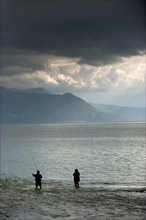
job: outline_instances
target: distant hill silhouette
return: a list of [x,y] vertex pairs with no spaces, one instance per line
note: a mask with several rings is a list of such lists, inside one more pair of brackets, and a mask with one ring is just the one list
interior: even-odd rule
[[112,120],[111,116],[100,111],[91,105],[79,98],[75,96],[70,93],[66,93],[62,95],[56,94],[58,95],[51,94],[45,90],[39,88],[26,90],[10,89],[1,88],[1,123],[53,123],[76,122],[103,122],[107,121]]
[[145,117],[146,109],[141,107],[135,107],[119,106],[111,105],[95,104],[91,104],[99,110],[103,112],[104,113],[109,112],[107,113],[115,115],[117,121],[118,118],[118,121],[145,121]]
[[[1,123],[9,124],[14,123],[52,123],[85,122],[100,122],[123,121],[128,121],[128,117],[123,114],[120,110],[123,108],[119,107],[118,111],[115,111],[115,109],[107,106],[100,105],[94,106],[77,97],[70,93],[66,93],[62,95],[57,94],[53,94],[41,88],[30,89],[26,90],[12,89],[7,89],[3,87],[0,88],[1,93]],[[143,114],[139,117],[136,118],[134,114],[135,108],[129,108],[128,110],[131,115],[130,120],[144,120]],[[135,114],[138,115],[138,109]]]
[[40,87],[28,89],[19,89],[13,88],[7,89],[3,87],[0,87],[2,92],[13,92],[17,93],[15,92],[24,93],[29,93],[44,94],[52,94],[52,93]]

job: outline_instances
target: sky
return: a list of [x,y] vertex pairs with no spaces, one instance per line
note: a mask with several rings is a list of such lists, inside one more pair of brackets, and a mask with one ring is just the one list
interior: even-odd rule
[[140,0],[48,0],[1,0],[1,75],[0,80],[1,86],[8,88],[19,88],[24,89],[41,87],[53,93],[62,94],[66,92],[70,92],[90,103],[108,104],[113,105],[142,107],[145,106],[145,34],[145,8],[144,1]]

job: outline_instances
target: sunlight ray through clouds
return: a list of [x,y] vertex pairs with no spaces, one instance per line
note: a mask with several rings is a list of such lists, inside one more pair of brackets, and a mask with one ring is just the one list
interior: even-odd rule
[[[98,94],[102,91],[103,94],[108,97],[107,93],[116,93],[122,93],[134,90],[134,95],[137,91],[137,93],[143,93],[145,85],[145,55],[139,55],[126,58],[122,57],[120,62],[115,63],[108,65],[97,66],[93,66],[86,64],[80,64],[78,59],[66,58],[51,56],[53,57],[40,58],[45,62],[41,64],[44,66],[44,70],[37,70],[31,73],[26,70],[20,66],[18,67],[24,74],[3,75],[1,78],[1,83],[6,86],[6,88],[9,83],[9,87],[23,87],[24,84],[26,88],[35,87],[42,87],[56,92],[60,92],[69,91],[75,93],[77,92],[79,96],[83,91],[87,93],[88,92],[94,96],[96,92]],[[16,67],[14,67],[15,72]]]

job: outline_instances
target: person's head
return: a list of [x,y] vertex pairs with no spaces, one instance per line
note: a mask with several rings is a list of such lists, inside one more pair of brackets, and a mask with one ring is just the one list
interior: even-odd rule
[[41,173],[39,172],[41,171],[37,170],[37,174]]
[[75,169],[75,172],[78,172],[78,169]]

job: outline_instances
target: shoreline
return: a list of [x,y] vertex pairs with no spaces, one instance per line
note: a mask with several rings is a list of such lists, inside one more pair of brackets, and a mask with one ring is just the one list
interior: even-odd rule
[[74,188],[73,184],[65,184],[62,182],[48,181],[44,181],[41,190],[35,190],[34,181],[5,179],[0,181],[0,195],[1,193],[0,208],[1,217],[0,219],[4,220],[8,219],[9,220],[44,220],[42,219],[52,220],[57,218],[59,220],[78,220],[76,219],[85,220],[91,220],[95,219],[102,220],[106,219],[113,220],[144,220],[146,215],[146,193],[145,189],[141,192],[135,188],[130,190],[111,190],[110,188],[82,187],[82,186],[78,189]]

